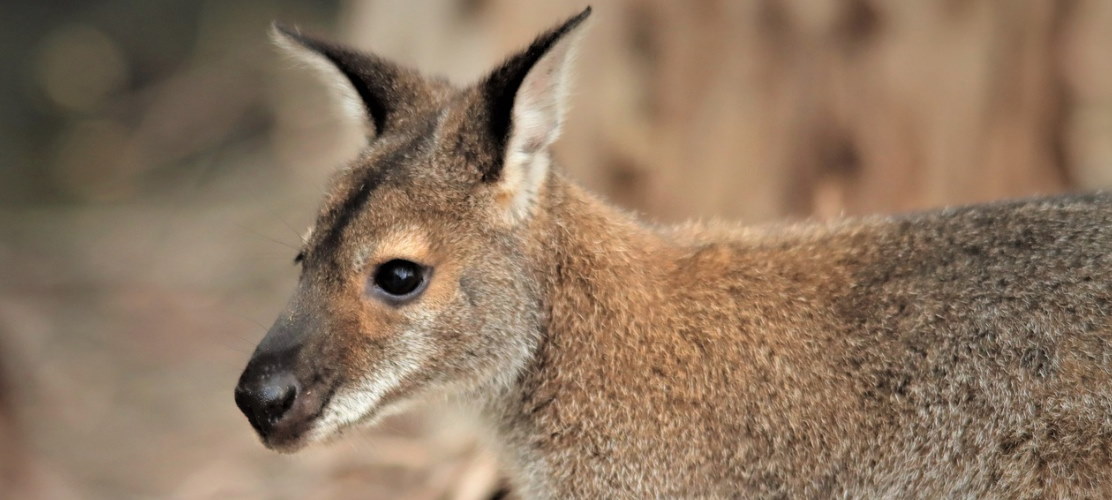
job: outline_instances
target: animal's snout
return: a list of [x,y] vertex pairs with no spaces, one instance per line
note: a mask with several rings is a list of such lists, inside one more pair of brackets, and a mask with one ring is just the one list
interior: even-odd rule
[[268,447],[284,451],[291,451],[304,444],[302,439],[313,426],[332,394],[330,379],[304,367],[298,368],[297,356],[299,349],[289,348],[276,351],[261,349],[250,361],[240,378],[235,390],[235,402]]
[[238,407],[247,417],[251,425],[263,436],[269,435],[274,426],[286,416],[294,406],[301,391],[301,385],[292,373],[286,372],[270,373],[266,370],[258,376],[251,377],[250,367],[244,374],[235,390],[235,400]]

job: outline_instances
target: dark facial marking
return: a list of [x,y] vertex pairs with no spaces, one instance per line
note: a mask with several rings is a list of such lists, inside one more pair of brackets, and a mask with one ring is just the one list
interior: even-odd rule
[[319,255],[334,255],[341,243],[343,232],[366,203],[370,196],[383,182],[387,172],[398,164],[404,154],[396,149],[372,168],[368,168],[362,178],[341,204],[331,210],[326,218],[332,221],[316,249]]
[[[364,171],[352,174],[362,176],[341,204],[333,207],[322,219],[326,222],[317,226],[326,229],[319,243],[313,251],[322,256],[335,256],[343,240],[343,235],[357,215],[364,210],[373,192],[386,183],[404,181],[409,175],[410,159],[424,150],[431,140],[436,123],[434,119],[425,119],[421,128],[422,132],[411,137],[403,143],[394,147],[384,154],[371,165],[364,167]],[[339,266],[335,258],[330,259],[332,266]]]

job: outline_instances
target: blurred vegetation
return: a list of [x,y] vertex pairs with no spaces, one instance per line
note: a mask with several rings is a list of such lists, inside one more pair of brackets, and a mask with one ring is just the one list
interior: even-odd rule
[[5,7],[2,55],[9,67],[0,77],[0,101],[4,110],[0,148],[0,202],[3,206],[119,202],[164,194],[187,183],[202,182],[219,158],[246,141],[261,138],[275,118],[273,108],[266,102],[271,51],[265,33],[270,19],[288,17],[310,25],[329,25],[336,18],[337,2],[254,1],[242,2],[158,0],[143,2],[107,1],[15,2]]
[[[234,380],[296,279],[290,260],[330,172],[357,151],[361,133],[333,111],[325,87],[269,46],[268,23],[283,20],[464,83],[473,79],[538,32],[581,8],[583,3],[534,0],[146,1],[9,1],[0,11],[0,203],[0,498],[479,498],[499,481],[497,463],[474,439],[471,424],[449,412],[416,412],[331,445],[286,458],[263,450],[231,402]],[[775,0],[600,0],[580,58],[572,117],[557,152],[563,166],[588,186],[657,220],[720,217],[752,221],[873,213],[1112,186],[1112,2],[1098,0],[918,2]]]

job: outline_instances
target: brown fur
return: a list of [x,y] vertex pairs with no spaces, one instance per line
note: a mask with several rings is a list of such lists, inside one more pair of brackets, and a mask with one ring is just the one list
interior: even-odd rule
[[[374,138],[363,156],[339,176],[307,242],[299,291],[255,357],[293,349],[289,368],[327,393],[321,410],[366,396],[377,381],[403,373],[371,408],[337,427],[319,431],[320,414],[267,444],[287,451],[392,410],[422,395],[451,393],[483,415],[511,472],[513,489],[528,498],[691,497],[1112,497],[1112,262],[1112,197],[1101,195],[1018,201],[911,215],[783,227],[652,227],[586,193],[558,173],[546,173],[524,218],[508,218],[502,142],[491,139],[483,122],[489,94],[480,85],[454,91],[436,82],[421,102],[406,102],[404,126]],[[426,291],[412,303],[392,306],[366,293],[366,281],[376,264],[395,257],[417,259],[435,269]]]

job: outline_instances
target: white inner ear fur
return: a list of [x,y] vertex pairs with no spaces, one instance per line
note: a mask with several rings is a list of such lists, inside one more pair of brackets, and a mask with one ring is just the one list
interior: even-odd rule
[[551,163],[549,147],[559,137],[565,116],[571,77],[570,67],[583,29],[576,29],[557,42],[528,72],[515,96],[512,112],[512,127],[507,145],[500,183],[500,188],[508,200],[506,215],[511,223],[519,222],[529,215],[538,191],[547,175]]
[[346,123],[357,126],[366,131],[366,135],[371,136],[377,133],[362,101],[350,80],[326,57],[291,38],[276,27],[271,28],[271,38],[275,44],[281,51],[299,64],[310,68],[331,91],[332,100],[341,111],[341,115]]

